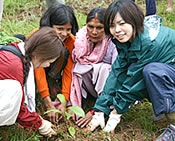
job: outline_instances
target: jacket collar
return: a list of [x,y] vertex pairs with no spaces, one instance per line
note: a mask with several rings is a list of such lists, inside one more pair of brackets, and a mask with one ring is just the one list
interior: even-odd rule
[[144,43],[149,43],[146,41],[150,41],[149,33],[148,32],[147,28],[144,28],[144,32],[140,33],[142,34],[137,35],[135,39],[130,44],[129,42],[125,43],[121,43],[115,39],[113,38],[112,40],[115,45],[116,43],[117,48],[121,49],[123,48],[127,48],[129,52],[130,51],[139,51],[141,50],[141,46],[143,39],[144,41]]
[[136,36],[135,40],[132,42],[131,41],[131,45],[129,49],[127,50],[132,51],[140,51],[141,47],[140,45],[141,43],[139,36]]
[[141,47],[140,46],[140,41],[139,36],[136,36],[135,40],[133,42],[129,43],[130,42],[125,43],[121,43],[115,39],[113,38],[112,40],[115,45],[116,43],[117,48],[122,49],[122,48],[126,48],[131,51],[139,51]]

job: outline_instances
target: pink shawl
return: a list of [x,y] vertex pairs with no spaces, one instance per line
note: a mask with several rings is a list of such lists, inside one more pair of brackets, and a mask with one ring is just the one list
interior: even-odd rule
[[81,92],[81,88],[78,77],[74,71],[74,67],[77,61],[78,62],[81,64],[92,64],[100,62],[104,57],[107,51],[108,45],[110,41],[109,37],[108,37],[105,35],[101,41],[96,44],[95,49],[92,42],[88,40],[88,38],[86,26],[79,30],[79,31],[76,35],[76,39],[74,45],[75,46],[72,52],[72,58],[74,62],[72,72],[72,81],[71,88],[70,101],[72,105],[75,105],[81,107],[81,98],[82,100]]
[[72,53],[72,58],[74,62],[79,62],[81,64],[86,64],[97,63],[101,61],[105,55],[107,50],[108,46],[110,40],[109,37],[108,37],[104,35],[103,39],[96,44],[95,49],[93,44],[90,40],[89,42],[89,38],[87,34],[87,29],[85,25],[83,28],[79,30],[79,31],[76,35],[76,39],[74,45],[75,47]]

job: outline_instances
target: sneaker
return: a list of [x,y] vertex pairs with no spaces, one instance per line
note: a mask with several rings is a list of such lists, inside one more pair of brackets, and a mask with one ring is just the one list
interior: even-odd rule
[[172,12],[173,10],[174,9],[170,7],[165,10],[168,12]]
[[165,128],[167,129],[155,140],[158,141],[175,141],[175,127],[174,126],[170,124],[168,127],[169,128]]

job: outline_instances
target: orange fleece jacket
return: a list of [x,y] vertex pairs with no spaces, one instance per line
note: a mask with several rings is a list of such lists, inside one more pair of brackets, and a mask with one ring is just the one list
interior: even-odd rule
[[[62,80],[62,93],[65,97],[67,101],[69,101],[70,95],[71,86],[72,78],[72,68],[73,62],[71,57],[72,51],[74,47],[74,44],[75,38],[71,33],[70,35],[64,42],[65,45],[68,49],[70,53],[70,55],[69,55],[67,63],[63,71]],[[46,77],[46,73],[44,69],[45,68],[38,68],[34,70],[36,82],[38,87],[39,92],[42,98],[45,98],[46,96],[50,96],[48,85]],[[39,30],[39,27],[35,29],[29,34],[28,38],[34,33]]]

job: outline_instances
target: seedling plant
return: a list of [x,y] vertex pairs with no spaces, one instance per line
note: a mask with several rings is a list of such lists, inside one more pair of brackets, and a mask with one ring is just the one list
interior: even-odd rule
[[57,97],[60,101],[63,105],[64,103],[65,108],[65,112],[63,114],[60,110],[56,109],[50,110],[45,112],[44,114],[46,114],[50,112],[56,112],[62,115],[65,120],[66,125],[67,129],[71,136],[74,136],[75,134],[75,128],[70,125],[70,120],[69,120],[72,116],[71,114],[67,112],[68,109],[72,111],[77,115],[84,118],[85,117],[85,113],[81,107],[77,106],[71,106],[67,107],[65,98],[63,94],[58,94]]

